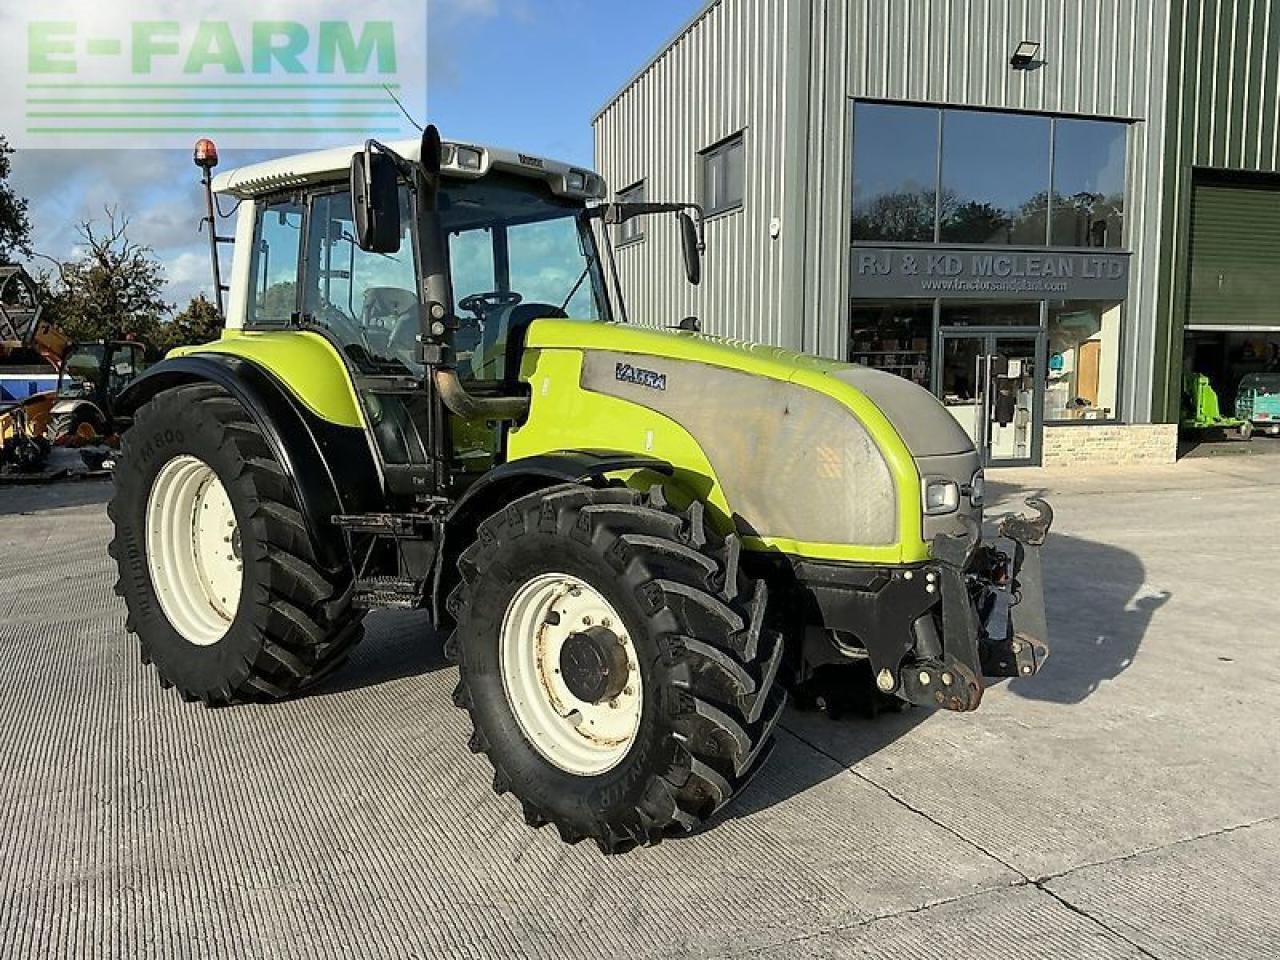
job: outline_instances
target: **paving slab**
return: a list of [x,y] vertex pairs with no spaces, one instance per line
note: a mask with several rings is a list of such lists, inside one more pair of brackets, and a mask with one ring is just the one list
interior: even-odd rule
[[962,717],[934,714],[898,721],[913,727],[900,738],[886,737],[884,726],[849,730],[806,715],[792,721],[797,735],[1029,877],[1041,877],[1280,813],[1280,666],[1275,657],[1280,595],[1271,585],[1280,563],[1280,539],[1270,515],[1276,496],[1275,480],[1261,471],[1241,476],[1203,471],[1172,490],[1167,477],[1124,474],[1117,493],[1107,471],[1095,477],[1037,470],[1033,489],[1049,494],[1059,515],[1056,530],[1045,550],[1052,656],[1043,674],[990,688],[978,713]]
[[1280,939],[1274,891],[1280,871],[1272,819],[1280,816],[1274,628],[1280,615],[1269,572],[1280,568],[1270,507],[1280,487],[1257,458],[1132,473],[1003,472],[992,488],[1003,497],[1048,491],[1060,515],[1047,555],[1054,656],[1042,677],[995,686],[978,714],[964,717],[913,710],[868,722],[789,712],[772,763],[712,831],[614,859],[523,826],[514,800],[490,792],[486,763],[466,752],[465,719],[448,698],[455,679],[423,614],[376,613],[352,662],[313,695],[280,704],[207,710],[161,690],[126,633],[107,555],[106,483],[0,491],[0,957],[523,957],[814,956],[1134,957],[1140,947],[1155,956],[1276,956],[1261,948]]
[[591,845],[565,847],[550,830],[529,831],[512,799],[492,795],[487,764],[466,751],[467,727],[448,695],[456,681],[424,614],[380,613],[369,617],[369,636],[349,666],[312,695],[279,704],[207,710],[161,690],[123,629],[123,610],[110,591],[115,576],[102,550],[109,532],[101,504],[0,518],[0,544],[26,550],[23,567],[4,578],[6,616],[0,630],[0,850],[0,955],[7,956],[412,956],[605,956],[625,942],[630,957],[696,955],[776,942],[828,923],[849,923],[1016,882],[1014,873],[784,732],[772,763],[716,829],[621,858],[605,858]]
[[876,958],[919,958],[923,960],[953,960],[958,957],[997,958],[1004,960],[1042,960],[1049,957],[1068,957],[1074,960],[1135,960],[1144,954],[1136,947],[1032,885],[1000,890],[850,927],[821,931],[797,940],[742,954],[764,960],[852,960]]
[[1047,889],[1161,960],[1271,960],[1280,954],[1280,887],[1277,883],[1277,868],[1280,863],[1280,821],[1273,819],[1184,842],[1098,867],[1084,869],[1046,883]]

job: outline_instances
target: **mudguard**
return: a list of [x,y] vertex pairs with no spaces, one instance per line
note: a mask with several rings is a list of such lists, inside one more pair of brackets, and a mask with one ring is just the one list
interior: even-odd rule
[[337,514],[356,514],[382,510],[385,502],[379,468],[364,431],[328,422],[304,408],[273,375],[251,361],[230,354],[198,353],[166,360],[152,367],[125,389],[117,401],[117,410],[129,416],[158,393],[181,385],[203,382],[215,383],[239,400],[263,434],[290,481],[320,561],[329,568],[350,563],[347,543],[330,519]]
[[589,483],[615,472],[645,470],[668,476],[673,472],[672,465],[664,460],[637,454],[598,450],[564,450],[545,453],[509,461],[484,474],[472,484],[452,508],[445,522],[440,549],[432,578],[432,607],[434,621],[439,625],[445,612],[444,602],[454,582],[456,559],[466,544],[470,543],[480,522],[507,502],[537,490],[563,483]]

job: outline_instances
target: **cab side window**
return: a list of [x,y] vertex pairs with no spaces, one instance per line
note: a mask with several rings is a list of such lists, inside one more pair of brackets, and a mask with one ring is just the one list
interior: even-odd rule
[[308,322],[327,328],[346,348],[349,357],[361,364],[397,363],[405,367],[413,367],[419,320],[419,306],[407,191],[402,191],[402,242],[398,252],[387,254],[364,251],[356,245],[350,192],[342,191],[315,196],[309,225],[304,289],[303,312]]
[[286,326],[297,311],[297,276],[302,247],[303,205],[292,199],[269,202],[260,211],[256,223],[251,270],[253,288],[248,305],[248,326]]

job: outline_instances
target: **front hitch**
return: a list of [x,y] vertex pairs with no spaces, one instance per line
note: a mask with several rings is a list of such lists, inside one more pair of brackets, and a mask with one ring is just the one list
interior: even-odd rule
[[1045,611],[1042,564],[1040,549],[1046,541],[1054,518],[1052,509],[1043,499],[1031,498],[1025,502],[1038,513],[1035,517],[1009,515],[998,525],[998,535],[1013,542],[1014,552],[1004,599],[997,594],[990,598],[979,645],[984,675],[995,677],[1024,677],[1034,675],[1042,668],[1049,655],[1047,622]]
[[936,575],[941,594],[941,637],[932,642],[915,644],[918,659],[905,665],[899,695],[913,703],[964,712],[978,708],[984,691],[983,677],[1022,677],[1034,675],[1049,658],[1040,548],[1045,543],[1053,520],[1052,509],[1041,499],[1026,501],[1036,512],[1036,516],[1007,516],[998,526],[998,536],[1013,542],[1012,558],[992,544],[982,544],[977,523],[966,517],[965,530],[957,535],[941,535],[932,542],[931,555],[937,563]]

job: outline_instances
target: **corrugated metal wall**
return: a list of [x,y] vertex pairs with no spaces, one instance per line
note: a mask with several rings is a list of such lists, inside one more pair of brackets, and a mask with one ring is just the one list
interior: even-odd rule
[[[1127,245],[1135,251],[1126,317],[1123,412],[1128,419],[1141,420],[1149,416],[1160,237],[1159,199],[1164,171],[1162,153],[1167,75],[1167,5],[1157,0],[815,0],[814,75],[824,80],[814,93],[812,123],[828,132],[813,139],[808,170],[816,182],[842,186],[814,197],[810,210],[808,299],[816,301],[821,322],[808,348],[835,356],[844,349],[847,273],[833,269],[848,246],[851,98],[885,99],[1136,120],[1130,139],[1129,187],[1126,214]],[[1020,40],[1040,41],[1043,66],[1032,71],[1012,71],[1008,60]]]
[[647,218],[645,239],[616,251],[632,321],[652,324],[674,324],[686,315],[698,315],[706,331],[779,344],[794,342],[781,307],[783,243],[770,237],[770,220],[782,217],[785,202],[783,142],[788,115],[786,72],[791,42],[788,35],[788,0],[722,0],[700,13],[661,58],[648,67],[605,109],[595,123],[596,164],[614,191],[645,179],[648,200],[698,200],[698,152],[744,130],[748,172],[744,208],[708,221],[704,282],[696,289],[684,281],[677,229],[672,218]]
[[1158,365],[1176,374],[1157,384],[1157,402],[1171,419],[1176,416],[1179,399],[1183,330],[1188,298],[1190,220],[1195,168],[1272,173],[1280,172],[1280,0],[1173,0],[1171,74],[1174,86],[1170,96],[1172,117],[1166,142],[1167,186],[1163,199],[1168,229],[1165,234],[1165,281],[1161,293],[1161,317],[1166,319],[1158,345]]
[[[710,224],[707,279],[698,300],[681,284],[674,229],[620,252],[633,314],[663,321],[696,311],[710,329],[835,356],[844,355],[848,306],[851,98],[877,98],[1136,120],[1131,140],[1127,231],[1135,256],[1126,322],[1124,413],[1133,420],[1146,419],[1151,407],[1163,180],[1164,112],[1168,80],[1168,0],[723,0],[712,5],[596,119],[596,160],[615,189],[646,177],[650,198],[695,195],[696,152],[744,126],[748,129],[748,196],[745,212]],[[1045,66],[1033,71],[1012,71],[1008,60],[1019,40],[1040,40]],[[768,228],[773,217],[782,217],[782,237],[772,241]]]

